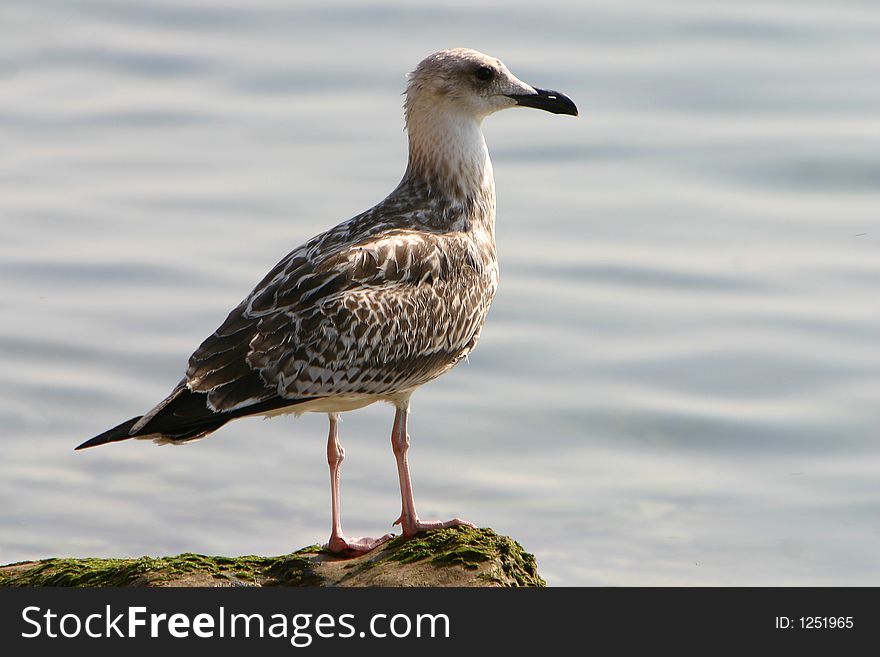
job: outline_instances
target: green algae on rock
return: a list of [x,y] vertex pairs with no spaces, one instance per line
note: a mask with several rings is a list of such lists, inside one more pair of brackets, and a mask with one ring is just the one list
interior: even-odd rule
[[434,564],[457,564],[468,570],[478,570],[487,562],[497,561],[495,571],[480,574],[487,579],[493,579],[506,586],[545,586],[546,582],[538,575],[535,555],[525,552],[519,543],[508,537],[499,535],[490,529],[481,529],[459,526],[450,529],[422,533],[409,540],[398,538],[391,543],[399,543],[387,559],[404,563],[410,563],[424,559]]
[[185,553],[172,557],[157,558],[143,557],[135,559],[57,558],[28,563],[13,564],[0,567],[0,586],[112,587],[135,586],[159,587],[164,586],[222,586],[225,579],[229,585],[258,586],[271,579],[271,584],[292,585],[305,585],[309,583],[308,560],[299,553],[277,557],[219,557]]
[[59,558],[0,566],[0,586],[13,587],[51,586],[70,587],[110,587],[133,586],[159,587],[360,586],[545,586],[544,580],[538,574],[535,558],[513,540],[488,529],[454,527],[421,533],[410,539],[397,538],[364,555],[348,557],[332,554],[315,545],[278,557],[243,556],[239,557],[208,556],[189,553],[161,558],[142,557],[137,559]]

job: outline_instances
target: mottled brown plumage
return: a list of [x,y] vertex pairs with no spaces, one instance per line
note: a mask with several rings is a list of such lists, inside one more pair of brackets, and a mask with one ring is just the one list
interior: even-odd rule
[[378,401],[389,401],[397,407],[394,444],[401,476],[404,534],[426,527],[415,514],[405,457],[406,419],[413,390],[448,371],[475,347],[499,282],[494,233],[495,191],[491,164],[480,126],[485,115],[518,104],[540,107],[551,112],[577,114],[572,102],[560,94],[535,89],[515,78],[500,61],[472,50],[452,49],[427,57],[410,76],[405,108],[410,160],[400,185],[378,205],[308,241],[281,260],[190,357],[186,374],[169,396],[141,417],[126,422],[82,444],[80,448],[131,438],[149,438],[161,443],[179,443],[201,438],[238,416],[319,411],[331,414],[331,435],[327,450],[334,484],[334,526],[331,549],[368,549],[377,543],[372,539],[344,539],[338,526],[338,471],[344,453],[336,435],[336,414]]

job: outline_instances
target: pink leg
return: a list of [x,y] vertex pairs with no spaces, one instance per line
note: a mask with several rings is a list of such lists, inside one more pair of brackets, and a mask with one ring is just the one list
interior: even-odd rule
[[335,553],[343,552],[347,550],[360,554],[368,552],[383,543],[393,538],[393,534],[387,534],[380,538],[356,537],[348,538],[343,534],[341,526],[340,501],[340,488],[341,466],[345,456],[345,452],[338,438],[338,416],[330,414],[330,429],[328,438],[327,451],[328,463],[330,467],[332,522],[332,529],[330,538],[326,548]]
[[456,518],[446,521],[420,521],[415,506],[407,456],[410,441],[407,431],[407,425],[408,409],[397,408],[391,440],[394,454],[396,459],[400,483],[402,507],[401,515],[395,523],[402,526],[404,537],[410,537],[423,530],[450,527],[460,525],[475,527],[472,523]]

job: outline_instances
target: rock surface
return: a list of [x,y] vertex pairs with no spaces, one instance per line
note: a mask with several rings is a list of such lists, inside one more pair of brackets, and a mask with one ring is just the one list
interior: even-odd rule
[[471,587],[544,586],[545,582],[538,574],[534,556],[528,553],[514,540],[497,534],[490,529],[456,527],[421,533],[408,541],[398,537],[368,554],[347,558],[331,554],[314,545],[280,557],[243,556],[239,557],[206,556],[188,553],[173,557],[125,559],[82,559],[58,558],[0,566],[0,586],[133,587],[332,586]]

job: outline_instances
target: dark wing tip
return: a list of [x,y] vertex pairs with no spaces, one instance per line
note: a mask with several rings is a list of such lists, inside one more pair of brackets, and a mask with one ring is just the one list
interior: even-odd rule
[[82,443],[75,448],[76,451],[108,443],[120,441],[128,439],[132,437],[129,432],[134,425],[142,416],[138,416],[127,421],[93,438]]
[[193,393],[184,388],[185,393],[175,398],[165,405],[142,427],[132,435],[131,430],[142,416],[135,417],[77,446],[75,451],[132,438],[152,437],[161,438],[164,442],[181,443],[201,438],[211,433],[233,419],[295,405],[310,400],[306,399],[291,400],[275,397],[240,408],[228,411],[214,412],[207,405],[207,393]]

